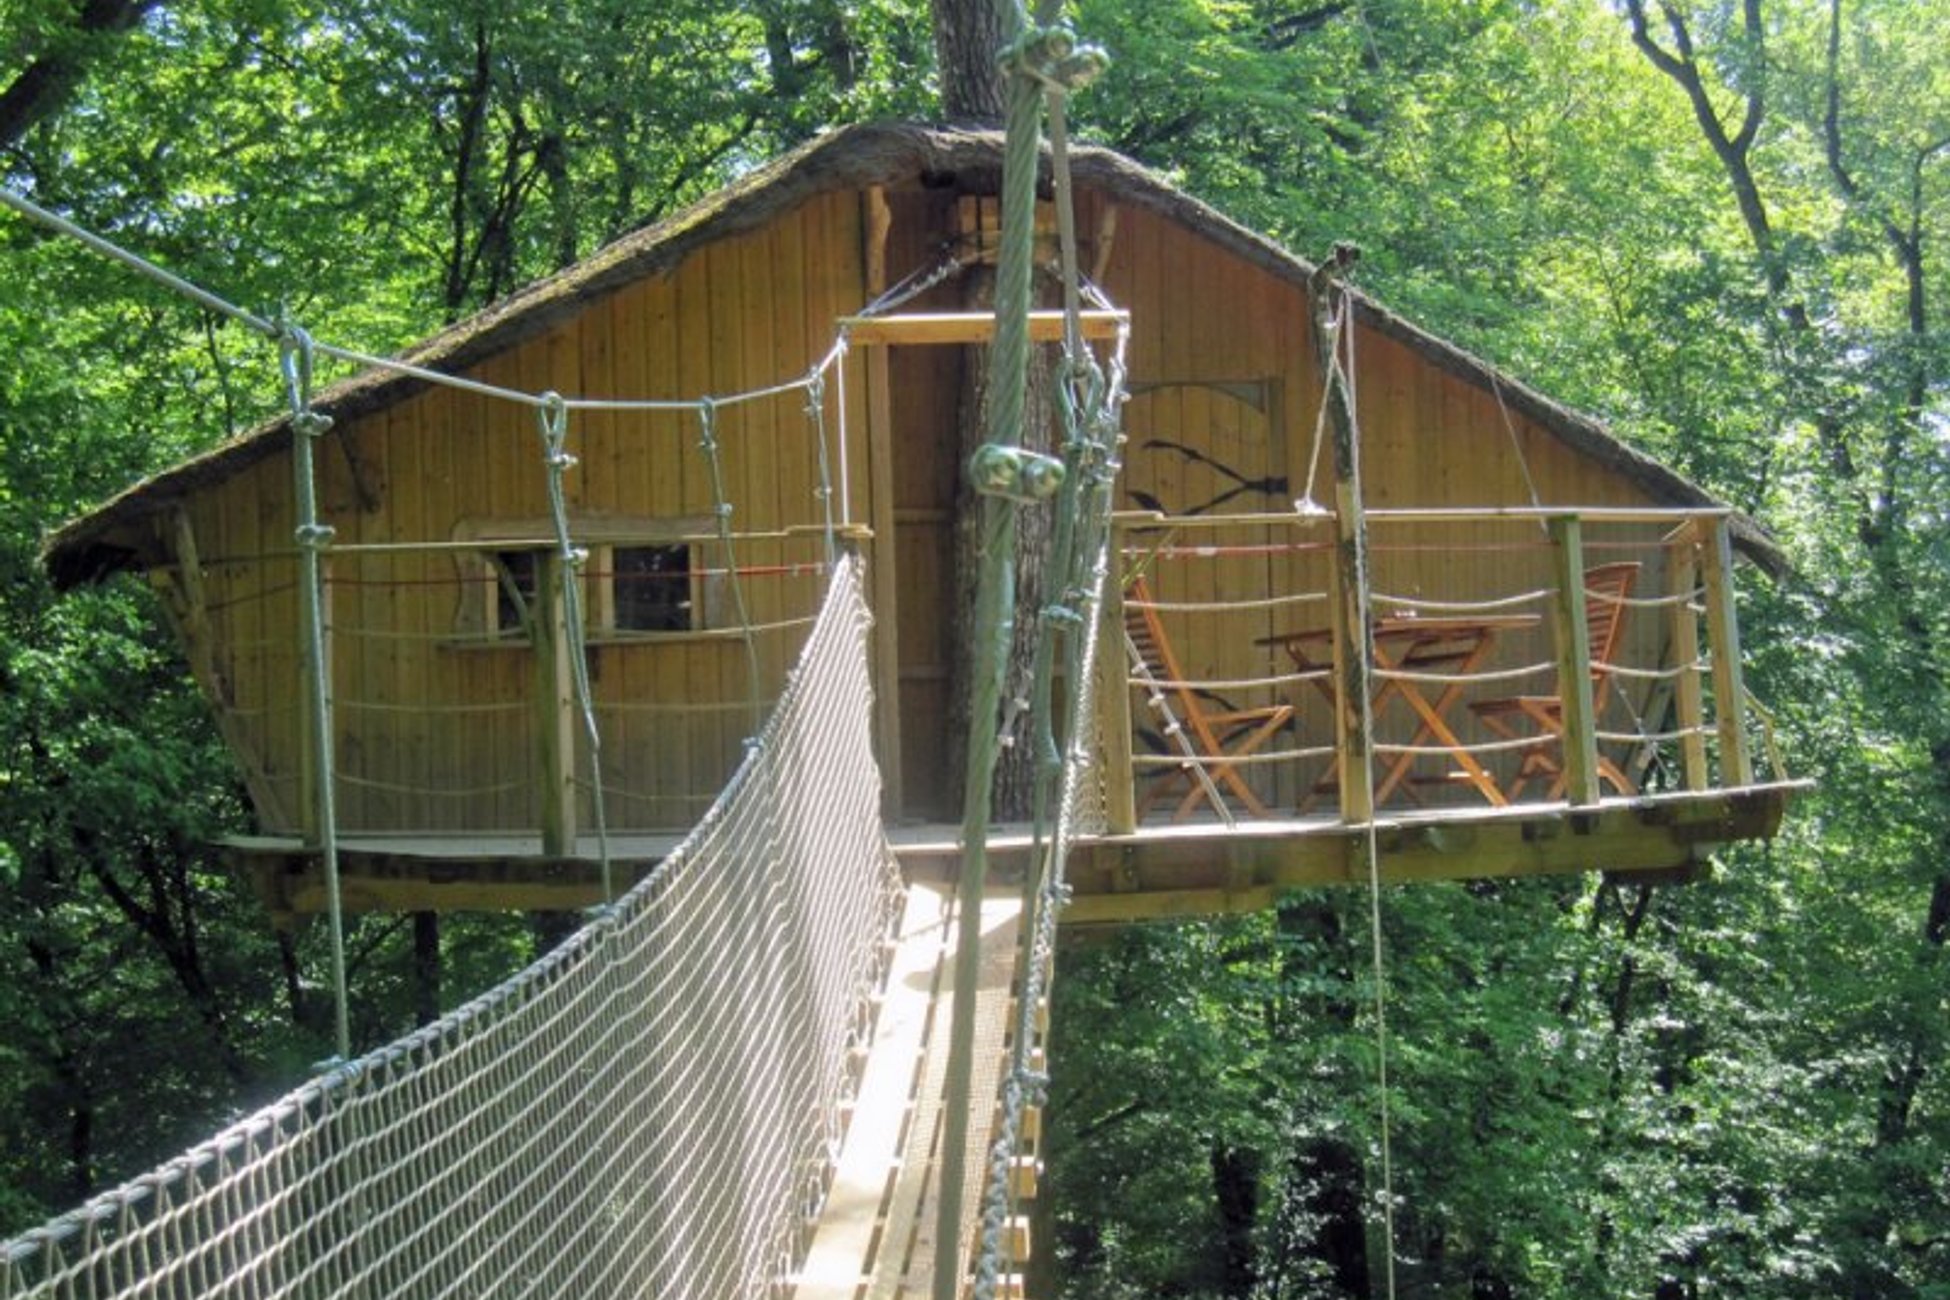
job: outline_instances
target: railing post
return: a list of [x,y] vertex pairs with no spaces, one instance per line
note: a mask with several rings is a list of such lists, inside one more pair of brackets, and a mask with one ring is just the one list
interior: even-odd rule
[[1366,610],[1352,565],[1346,562],[1353,552],[1353,542],[1344,527],[1337,535],[1336,562],[1330,569],[1332,648],[1334,692],[1334,731],[1341,820],[1348,824],[1365,824],[1373,819],[1373,783],[1368,774],[1371,757],[1362,725],[1364,703],[1359,694],[1366,677],[1357,658],[1366,652]]
[[1684,785],[1690,792],[1708,789],[1707,753],[1703,730],[1704,708],[1700,667],[1699,617],[1693,600],[1699,583],[1699,532],[1695,521],[1690,521],[1676,533],[1671,549],[1670,574],[1670,594],[1676,598],[1672,606],[1673,659],[1678,669],[1674,687],[1675,716],[1682,734],[1680,742]]
[[1708,635],[1712,661],[1716,720],[1720,754],[1720,779],[1722,788],[1739,788],[1753,784],[1752,764],[1744,727],[1745,694],[1740,642],[1734,596],[1730,521],[1722,515],[1705,522],[1704,585]]
[[561,555],[554,551],[538,551],[531,637],[536,659],[536,721],[542,777],[541,805],[542,845],[545,856],[562,857],[572,854],[576,843],[575,711],[572,645],[569,634],[566,584],[575,580],[573,573],[565,571]]
[[1129,834],[1136,830],[1135,772],[1132,757],[1133,734],[1130,716],[1130,685],[1125,633],[1120,539],[1114,532],[1111,547],[1111,567],[1099,613],[1100,624],[1097,648],[1097,701],[1105,764],[1106,826],[1111,834]]
[[1596,727],[1580,520],[1574,514],[1550,518],[1554,593],[1551,610],[1560,699],[1562,765],[1567,800],[1574,806],[1596,804],[1600,798]]

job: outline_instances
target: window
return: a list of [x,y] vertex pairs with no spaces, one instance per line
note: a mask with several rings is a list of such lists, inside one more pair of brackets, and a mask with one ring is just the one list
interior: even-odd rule
[[490,575],[494,583],[492,631],[498,635],[523,635],[526,631],[525,616],[536,595],[538,588],[539,556],[534,550],[501,550],[490,555]]
[[[629,639],[635,636],[700,632],[714,626],[720,580],[709,567],[708,544],[697,540],[711,522],[702,518],[629,518],[590,516],[570,521],[572,534],[588,556],[577,572],[586,633],[592,641]],[[555,548],[548,519],[525,520],[466,520],[454,528],[453,539],[479,548],[455,553],[464,593],[455,613],[454,630],[462,637],[521,644],[529,636],[530,607],[536,599],[545,565],[551,563]]]
[[678,632],[697,629],[690,544],[663,545],[619,545],[608,547],[611,625],[619,631]]

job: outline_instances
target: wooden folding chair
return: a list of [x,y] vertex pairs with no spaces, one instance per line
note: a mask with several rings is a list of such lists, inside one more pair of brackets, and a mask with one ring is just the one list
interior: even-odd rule
[[[1249,709],[1217,708],[1186,679],[1163,628],[1145,576],[1132,578],[1126,590],[1125,626],[1139,682],[1157,691],[1168,709],[1183,739],[1175,743],[1167,736],[1166,745],[1173,753],[1188,760],[1187,765],[1149,778],[1138,797],[1135,810],[1140,819],[1165,788],[1182,781],[1190,785],[1174,812],[1173,821],[1183,820],[1203,797],[1224,816],[1225,810],[1218,802],[1221,791],[1228,791],[1256,817],[1271,815],[1243,777],[1238,763],[1256,752],[1295,715],[1290,702]],[[1193,763],[1204,768],[1205,780],[1194,770]]]
[[[1559,696],[1524,695],[1473,702],[1469,708],[1494,734],[1509,740],[1533,739],[1535,743],[1520,750],[1518,767],[1504,795],[1514,802],[1532,779],[1549,777],[1548,799],[1563,795],[1567,779],[1560,751],[1563,741],[1563,708]],[[1610,669],[1622,639],[1630,595],[1641,567],[1638,562],[1623,562],[1587,568],[1583,577],[1593,693],[1593,717],[1602,717],[1614,677]],[[1598,756],[1599,776],[1621,794],[1637,793],[1635,783],[1601,751]]]

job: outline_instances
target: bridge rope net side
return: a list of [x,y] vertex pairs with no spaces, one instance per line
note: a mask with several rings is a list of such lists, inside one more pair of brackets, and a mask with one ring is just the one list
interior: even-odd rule
[[838,561],[827,597],[778,706],[716,804],[658,870],[540,962],[426,1029],[324,1075],[160,1169],[0,1248],[0,1298],[135,1297],[745,1296],[774,1293],[794,1266],[807,1216],[821,1197],[902,886],[882,830],[869,730],[868,619],[857,559]]

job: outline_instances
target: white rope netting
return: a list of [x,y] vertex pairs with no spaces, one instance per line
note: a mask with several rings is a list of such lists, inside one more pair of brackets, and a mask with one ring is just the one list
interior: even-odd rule
[[0,1297],[305,1297],[732,1296],[765,1294],[790,1273],[808,1215],[822,1198],[858,1043],[900,895],[897,867],[881,831],[879,778],[871,753],[866,611],[855,560],[839,562],[824,606],[778,707],[715,806],[653,875],[540,962],[429,1028],[314,1081],[168,1165],[0,1248]]

